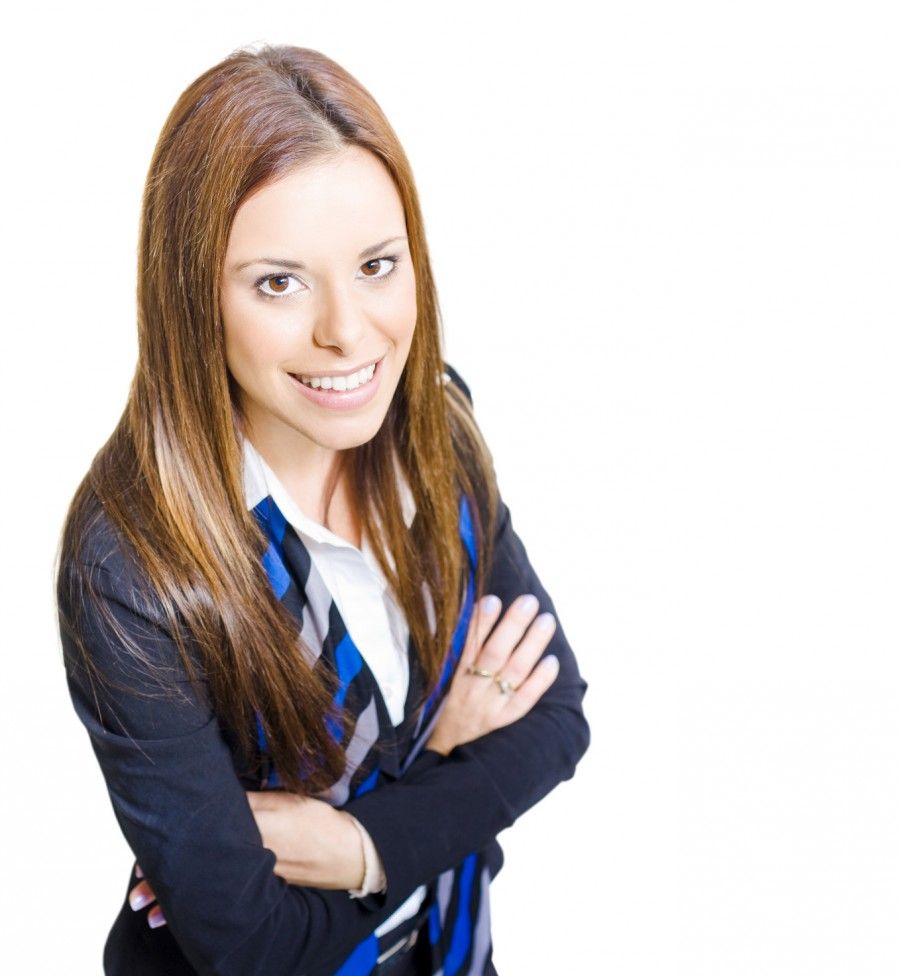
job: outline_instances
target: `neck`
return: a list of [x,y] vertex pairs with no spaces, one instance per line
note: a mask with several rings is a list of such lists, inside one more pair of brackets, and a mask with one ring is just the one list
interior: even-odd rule
[[[299,453],[285,449],[282,442],[275,438],[260,436],[257,430],[242,424],[242,432],[275,475],[292,500],[304,514],[355,546],[361,548],[361,523],[351,497],[346,476],[339,470],[344,456],[342,452],[324,449],[315,452]],[[337,480],[326,512],[327,493],[331,488],[330,480],[333,476]]]

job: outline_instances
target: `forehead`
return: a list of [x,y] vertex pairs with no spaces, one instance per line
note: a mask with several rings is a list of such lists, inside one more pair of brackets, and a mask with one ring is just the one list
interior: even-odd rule
[[405,217],[401,198],[386,167],[375,155],[354,145],[334,156],[292,169],[278,179],[257,189],[240,204],[229,237],[228,253],[239,261],[243,252],[263,248],[259,253],[277,248],[287,256],[311,260],[318,254],[350,250],[354,255],[375,240],[405,234]]

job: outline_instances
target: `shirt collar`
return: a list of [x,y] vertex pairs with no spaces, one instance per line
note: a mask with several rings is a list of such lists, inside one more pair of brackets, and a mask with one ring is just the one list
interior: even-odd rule
[[[270,496],[286,519],[298,533],[313,541],[339,547],[356,549],[351,543],[335,534],[323,525],[304,513],[295,502],[272,470],[246,436],[242,436],[243,458],[243,484],[247,508],[253,510],[265,497]],[[395,458],[395,467],[401,498],[401,505],[405,524],[410,527],[416,512],[416,506],[411,489],[399,465]],[[363,539],[363,552],[368,550],[367,540]]]

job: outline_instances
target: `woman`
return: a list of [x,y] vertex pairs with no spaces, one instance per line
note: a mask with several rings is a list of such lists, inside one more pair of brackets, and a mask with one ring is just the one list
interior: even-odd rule
[[140,229],[138,303],[139,356],[126,410],[73,497],[62,535],[57,580],[67,686],[102,770],[119,824],[137,859],[103,955],[107,974],[308,974],[492,973],[488,886],[503,862],[496,835],[573,772],[590,739],[581,704],[587,686],[501,498],[465,382],[441,356],[440,319],[416,191],[406,157],[376,102],[346,71],[318,52],[291,46],[237,51],[199,77],[179,98],[161,132],[147,178]]

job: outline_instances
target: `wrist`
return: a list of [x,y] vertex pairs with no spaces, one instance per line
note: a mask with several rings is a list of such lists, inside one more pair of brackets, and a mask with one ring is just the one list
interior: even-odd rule
[[348,865],[348,872],[346,880],[350,882],[343,886],[352,892],[364,891],[367,883],[369,871],[366,861],[365,843],[360,825],[352,815],[345,811],[339,811],[343,820],[347,825],[347,840],[346,849],[353,852],[352,858]]
[[447,756],[452,749],[452,747],[433,737],[427,741],[424,748],[438,753],[443,756]]
[[361,882],[354,887],[347,887],[351,897],[362,897],[369,894],[385,892],[386,884],[383,865],[371,837],[366,829],[353,815],[346,812],[345,814],[352,822],[360,841],[363,865],[363,873]]

